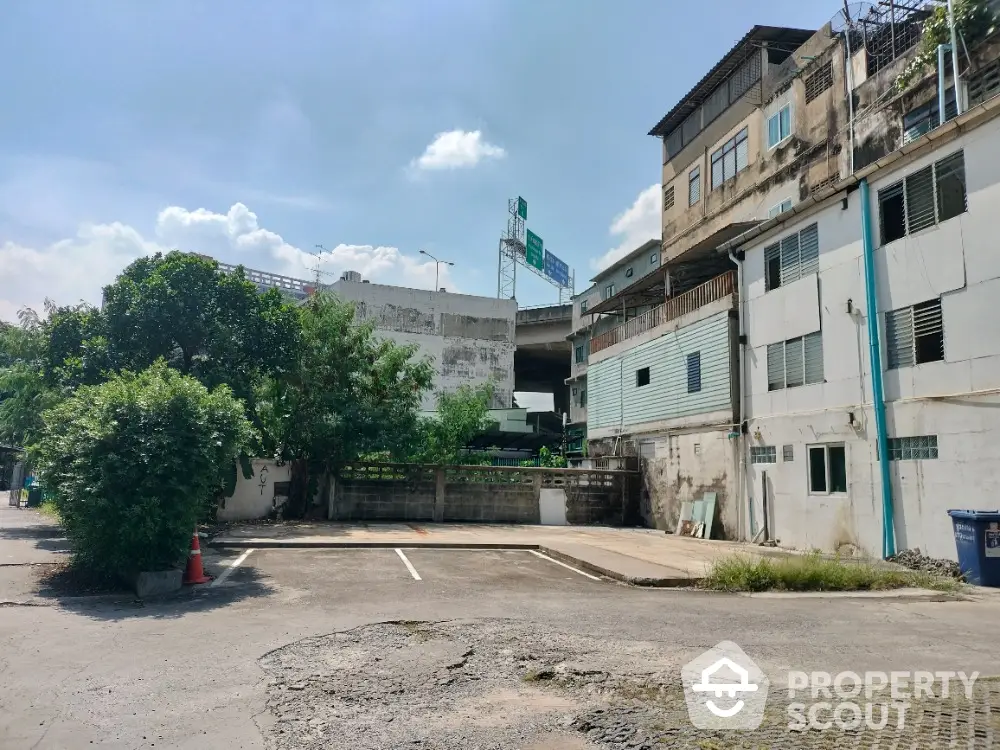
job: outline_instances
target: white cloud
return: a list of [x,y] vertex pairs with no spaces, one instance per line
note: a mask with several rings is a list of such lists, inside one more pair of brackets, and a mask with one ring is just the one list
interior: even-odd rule
[[473,167],[483,160],[503,158],[506,154],[505,149],[484,141],[480,130],[472,131],[455,130],[436,134],[434,139],[426,148],[423,154],[412,163],[412,167],[422,170],[437,170]]
[[[17,310],[26,305],[40,310],[46,296],[59,304],[71,304],[82,300],[99,305],[102,287],[113,281],[117,274],[138,257],[176,249],[205,253],[222,261],[305,279],[313,278],[317,266],[323,272],[321,280],[332,283],[344,270],[356,270],[371,281],[420,288],[434,288],[435,264],[418,255],[406,255],[395,247],[341,244],[316,256],[285,241],[279,234],[259,226],[258,216],[242,203],[235,203],[224,215],[202,208],[191,210],[174,206],[161,211],[155,223],[155,239],[148,239],[132,227],[119,223],[82,226],[75,236],[38,249],[8,241],[0,246],[0,278],[8,282],[0,286],[0,319],[15,320]],[[457,292],[447,266],[441,266],[440,285]]]
[[661,219],[661,184],[654,184],[641,192],[631,206],[615,218],[610,227],[610,234],[617,236],[619,244],[596,259],[591,259],[591,266],[596,271],[601,271],[651,239],[659,238],[662,234]]

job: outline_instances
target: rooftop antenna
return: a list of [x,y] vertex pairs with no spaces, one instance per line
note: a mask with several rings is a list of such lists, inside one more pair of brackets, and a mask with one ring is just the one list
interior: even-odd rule
[[326,249],[324,245],[320,244],[315,244],[314,247],[322,252],[316,253],[309,253],[318,259],[316,267],[312,269],[315,274],[315,283],[317,291],[321,285],[321,274],[333,277],[337,275],[330,272],[320,270],[319,264],[322,260],[322,253],[329,253],[330,251]]

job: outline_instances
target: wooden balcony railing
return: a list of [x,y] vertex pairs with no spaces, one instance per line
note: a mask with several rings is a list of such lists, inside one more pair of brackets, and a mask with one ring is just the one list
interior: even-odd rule
[[664,303],[643,313],[612,329],[592,338],[590,344],[590,353],[593,354],[653,329],[671,320],[698,309],[710,303],[735,294],[736,271],[729,271],[684,293],[666,300]]

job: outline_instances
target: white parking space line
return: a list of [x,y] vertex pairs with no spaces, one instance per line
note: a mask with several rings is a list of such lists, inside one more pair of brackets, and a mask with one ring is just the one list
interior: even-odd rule
[[599,577],[583,571],[546,555],[535,550],[527,550],[538,557],[572,571],[580,575],[595,581],[601,581]]
[[421,577],[409,560],[400,548],[396,548],[395,551],[406,567],[414,579],[421,582]]
[[215,579],[209,584],[210,587],[214,587],[219,585],[226,580],[231,573],[244,562],[251,553],[255,550],[251,548],[246,550],[235,560]]

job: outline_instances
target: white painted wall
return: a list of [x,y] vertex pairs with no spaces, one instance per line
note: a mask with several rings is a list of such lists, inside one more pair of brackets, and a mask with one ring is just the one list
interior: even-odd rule
[[288,499],[284,496],[275,496],[275,483],[290,481],[290,463],[279,466],[275,461],[268,459],[254,459],[252,463],[254,475],[250,478],[244,478],[242,471],[237,467],[237,482],[233,495],[222,502],[217,515],[219,521],[255,520],[267,517],[273,510]]
[[438,391],[454,392],[462,385],[479,385],[493,378],[496,386],[492,408],[510,408],[513,393],[515,336],[517,301],[340,280],[330,287],[340,298],[358,303],[359,318],[374,320],[380,336],[401,344],[417,344],[421,355],[431,356],[436,373],[432,390],[423,397],[421,409],[427,411],[435,410]]
[[[858,547],[874,555],[881,552],[882,510],[872,401],[862,254],[859,193],[852,192],[845,210],[838,198],[820,209],[756,240],[746,249],[744,312],[749,337],[744,377],[751,444],[776,446],[777,463],[749,465],[748,480],[758,527],[762,521],[761,497],[765,471],[771,501],[772,532],[784,545],[830,550]],[[931,556],[956,558],[949,508],[995,509],[1000,503],[1000,335],[996,312],[1000,291],[1000,255],[996,243],[996,217],[1000,204],[1000,120],[992,120],[871,180],[872,212],[876,241],[878,236],[878,190],[929,164],[964,148],[968,212],[876,250],[877,303],[885,366],[884,312],[941,296],[944,326],[945,360],[883,372],[889,438],[938,435],[938,459],[891,461],[898,549],[918,547]],[[823,334],[825,383],[769,392],[767,388],[766,345],[802,334],[805,321],[817,319]],[[764,294],[763,247],[814,222],[819,226],[820,274]],[[806,453],[808,444],[844,443],[847,455],[848,489],[842,495],[811,495],[808,491]],[[795,287],[816,278],[816,296],[801,294]],[[791,445],[792,461],[784,462],[781,447]],[[848,424],[853,411],[857,425]]]

